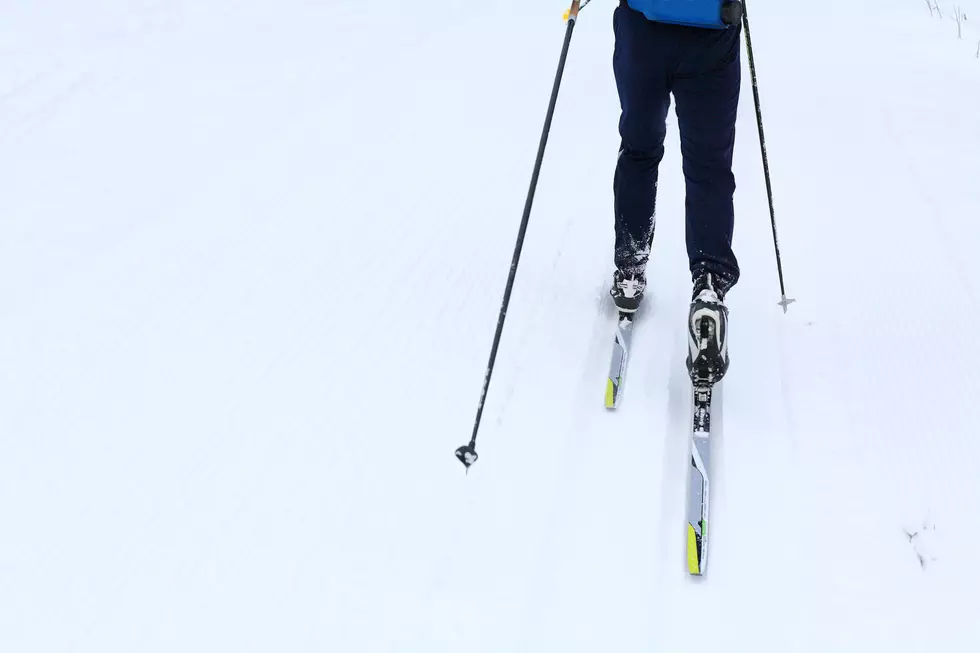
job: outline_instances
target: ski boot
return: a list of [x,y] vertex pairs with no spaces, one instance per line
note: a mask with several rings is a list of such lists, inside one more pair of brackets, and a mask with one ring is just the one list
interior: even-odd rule
[[619,312],[625,314],[631,314],[637,311],[642,301],[646,284],[644,272],[625,273],[618,269],[614,273],[613,283],[610,293]]
[[720,381],[728,370],[729,362],[727,343],[728,329],[728,310],[724,303],[724,289],[712,273],[702,273],[695,281],[689,316],[689,352],[686,362],[689,373],[695,386],[710,386]]

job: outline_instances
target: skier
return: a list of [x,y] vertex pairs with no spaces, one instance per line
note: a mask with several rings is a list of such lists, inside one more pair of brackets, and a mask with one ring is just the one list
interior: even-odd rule
[[621,0],[614,12],[615,47],[613,65],[621,106],[619,125],[621,142],[614,180],[615,241],[612,298],[620,313],[633,314],[641,305],[647,281],[645,274],[655,229],[658,167],[663,157],[667,114],[672,93],[675,99],[686,188],[686,244],[693,284],[689,316],[690,350],[686,361],[694,384],[718,383],[728,370],[726,293],[739,281],[739,266],[732,249],[734,219],[733,198],[735,186],[732,164],[741,75],[740,64],[741,4],[722,0],[690,0],[678,3],[667,0]]

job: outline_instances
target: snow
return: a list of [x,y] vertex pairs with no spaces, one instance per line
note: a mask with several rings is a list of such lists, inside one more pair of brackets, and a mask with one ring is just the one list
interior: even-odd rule
[[977,27],[931,16],[922,2],[825,1],[818,20],[801,4],[753,0],[750,15],[788,295],[797,300],[783,315],[746,59],[737,151],[736,244],[744,278],[729,295],[731,372],[714,397],[710,566],[703,580],[685,574],[684,537],[690,390],[684,366],[689,285],[683,241],[683,187],[673,114],[661,180],[647,307],[636,324],[622,408],[610,414],[601,401],[616,326],[607,295],[612,251],[611,182],[618,144],[610,1],[584,8],[575,32],[477,446],[481,458],[466,475],[452,451],[468,441],[564,31],[561,5],[498,0],[482,5],[223,0],[3,2],[0,47],[0,646],[1,651],[602,651],[980,651],[972,613],[980,581],[980,444],[968,413],[980,382],[980,350],[970,344],[980,310],[980,271],[973,265],[980,227]]

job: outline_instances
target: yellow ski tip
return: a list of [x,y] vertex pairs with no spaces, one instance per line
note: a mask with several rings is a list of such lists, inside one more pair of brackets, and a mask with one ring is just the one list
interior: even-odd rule
[[693,525],[688,523],[687,550],[688,569],[690,574],[697,575],[701,574],[697,542],[697,536]]
[[605,406],[610,409],[615,407],[615,387],[612,379],[607,379],[607,384],[605,396]]

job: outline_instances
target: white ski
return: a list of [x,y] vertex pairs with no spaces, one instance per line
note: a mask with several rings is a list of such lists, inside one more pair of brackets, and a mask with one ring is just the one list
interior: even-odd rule
[[690,446],[691,454],[691,466],[687,505],[687,560],[688,570],[691,575],[702,576],[706,571],[708,552],[709,497],[710,484],[709,477],[711,404],[713,387],[710,385],[694,386],[693,398],[692,425]]
[[605,405],[607,409],[614,409],[618,407],[622,394],[623,387],[631,345],[633,324],[633,316],[626,314],[620,313],[618,320],[610,366],[606,387],[605,398]]

